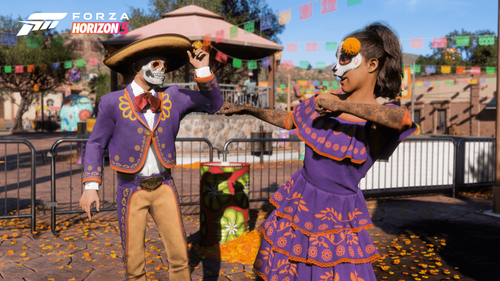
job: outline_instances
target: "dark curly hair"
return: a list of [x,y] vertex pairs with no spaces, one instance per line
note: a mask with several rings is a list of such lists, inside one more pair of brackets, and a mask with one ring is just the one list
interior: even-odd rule
[[403,74],[402,65],[402,49],[398,38],[395,33],[387,24],[379,22],[374,22],[362,29],[354,32],[345,37],[344,40],[349,37],[353,37],[359,40],[361,44],[361,49],[360,51],[364,58],[368,60],[374,58],[378,59],[379,63],[377,71],[377,80],[374,91],[375,97],[384,97],[393,99],[400,94]]

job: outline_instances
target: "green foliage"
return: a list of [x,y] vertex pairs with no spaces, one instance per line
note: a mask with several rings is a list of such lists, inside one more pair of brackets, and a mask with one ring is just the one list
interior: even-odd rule
[[[482,67],[489,66],[497,66],[497,57],[498,41],[497,39],[493,45],[483,46],[479,45],[479,36],[488,35],[494,35],[495,33],[490,30],[481,30],[474,32],[469,32],[462,29],[461,31],[454,30],[445,36],[448,37],[447,48],[433,48],[432,54],[425,56],[421,56],[417,59],[416,64],[425,65],[444,65],[467,66],[478,66]],[[456,36],[470,36],[470,42],[469,46],[457,46],[456,41]],[[460,55],[452,55],[451,57],[446,55],[446,50],[450,48],[456,49]],[[437,67],[436,75],[440,75],[440,68]],[[425,74],[423,70],[421,73],[417,73],[417,76]],[[452,67],[452,73],[455,73],[456,68]]]
[[95,78],[88,83],[88,87],[89,87],[91,93],[95,93],[96,95],[96,102],[99,103],[100,101],[100,97],[108,93],[110,88],[111,78],[110,74],[109,74],[105,72],[99,72],[97,78]]

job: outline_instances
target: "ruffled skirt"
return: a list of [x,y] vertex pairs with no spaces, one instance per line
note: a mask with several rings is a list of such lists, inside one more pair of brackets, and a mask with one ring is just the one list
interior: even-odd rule
[[254,264],[254,271],[265,280],[274,281],[309,280],[336,281],[340,280],[363,281],[377,281],[371,263],[380,257],[366,229],[373,227],[363,195],[361,191],[351,195],[343,195],[335,194],[334,186],[331,193],[318,189],[306,181],[300,170],[284,183],[269,201],[277,208],[259,228],[264,237]]

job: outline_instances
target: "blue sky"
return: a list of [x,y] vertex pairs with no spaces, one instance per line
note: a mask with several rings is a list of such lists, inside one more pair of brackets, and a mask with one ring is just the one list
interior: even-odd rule
[[[313,65],[318,61],[324,62],[328,65],[336,61],[335,52],[326,50],[324,42],[335,41],[339,42],[345,35],[374,21],[385,21],[397,32],[398,36],[402,40],[403,52],[407,53],[425,55],[431,53],[430,42],[433,37],[442,37],[454,30],[464,29],[473,32],[479,30],[488,29],[497,33],[498,23],[498,0],[482,0],[478,1],[466,0],[363,0],[361,4],[348,7],[347,0],[337,0],[337,11],[320,15],[320,1],[294,0],[267,0],[268,5],[276,12],[291,8],[291,20],[286,26],[285,30],[279,37],[284,46],[288,43],[299,43],[297,52],[293,53],[283,52],[283,60],[293,60],[295,66],[302,60],[307,60]],[[19,15],[24,19],[35,12],[62,12],[70,14],[60,22],[57,28],[59,30],[70,28],[72,21],[71,13],[92,13],[94,18],[96,13],[106,13],[105,20],[108,21],[108,13],[116,13],[117,17],[129,11],[129,7],[148,8],[148,0],[86,0],[82,1],[58,0],[26,0],[22,1],[3,1],[0,14],[5,15],[12,14],[15,18]],[[312,17],[305,20],[299,20],[299,6],[312,1],[313,12]],[[419,49],[410,48],[410,38],[424,38],[424,47]],[[305,52],[305,42],[318,42],[318,52]]]

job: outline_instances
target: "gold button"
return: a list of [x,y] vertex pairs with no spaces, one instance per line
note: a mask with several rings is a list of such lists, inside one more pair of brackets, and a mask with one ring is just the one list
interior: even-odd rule
[[138,128],[137,131],[140,135],[141,134],[143,133],[143,128]]
[[114,161],[119,161],[119,156],[117,155],[115,155],[114,159],[116,160]]
[[163,150],[165,148],[165,144],[162,144],[161,147]]
[[172,158],[172,156],[169,152],[168,157],[168,158]]
[[158,130],[159,133],[162,133],[163,132],[163,128],[161,127],[159,127]]
[[88,171],[92,170],[92,166],[89,165],[87,168],[87,170],[90,170]]
[[97,167],[98,172],[101,172],[101,167],[99,167],[101,166]]
[[146,130],[145,133],[145,135],[149,137],[151,134],[152,133],[148,130]]
[[134,157],[130,157],[129,160],[130,162],[134,162]]
[[134,147],[136,151],[139,151],[140,150],[140,146],[138,145],[137,145]]

